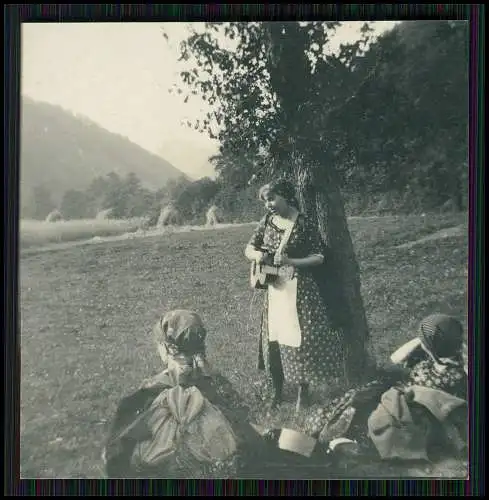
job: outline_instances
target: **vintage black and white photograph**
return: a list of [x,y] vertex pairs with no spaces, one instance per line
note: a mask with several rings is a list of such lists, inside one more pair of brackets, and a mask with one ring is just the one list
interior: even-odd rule
[[411,21],[23,23],[21,32],[20,193],[20,253],[21,385],[20,456],[21,478],[345,479],[468,478],[468,235],[469,23],[465,21]]

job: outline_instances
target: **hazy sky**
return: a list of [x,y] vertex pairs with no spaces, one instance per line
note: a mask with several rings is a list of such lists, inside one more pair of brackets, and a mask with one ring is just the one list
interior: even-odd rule
[[[35,99],[51,103],[87,116],[108,130],[124,136],[150,151],[161,155],[177,167],[195,177],[212,173],[206,162],[207,156],[216,152],[216,144],[205,136],[180,124],[186,118],[195,119],[203,114],[204,104],[198,99],[183,104],[183,98],[166,90],[179,81],[178,44],[188,32],[184,23],[39,23],[22,25],[22,93]],[[350,22],[341,27],[334,41],[335,45],[355,37],[363,22]],[[377,33],[393,27],[393,22],[372,23]],[[166,42],[161,33],[162,28],[169,34],[171,43]]]

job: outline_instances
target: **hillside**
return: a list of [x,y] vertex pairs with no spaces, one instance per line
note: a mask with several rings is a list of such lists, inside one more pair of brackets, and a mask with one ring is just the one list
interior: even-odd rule
[[140,179],[145,187],[156,190],[164,185],[169,180],[181,176],[182,172],[165,160],[149,152],[125,138],[104,129],[87,118],[78,116],[57,106],[33,100],[24,96],[22,100],[21,117],[22,121],[21,136],[21,196],[28,198],[34,187],[42,185],[50,190],[55,201],[59,201],[65,191],[69,189],[84,190],[95,177],[107,174],[112,171],[124,176],[133,171]]

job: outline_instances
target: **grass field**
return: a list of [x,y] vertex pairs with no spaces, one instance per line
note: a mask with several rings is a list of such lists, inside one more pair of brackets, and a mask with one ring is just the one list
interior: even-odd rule
[[[207,327],[210,360],[228,377],[250,404],[258,421],[262,419],[261,409],[260,378],[256,370],[258,314],[250,315],[250,304],[253,294],[248,285],[248,266],[242,255],[252,228],[242,227],[169,234],[151,238],[121,241],[41,252],[33,250],[21,257],[22,380],[21,385],[21,477],[100,477],[100,448],[110,419],[121,396],[136,388],[142,380],[161,369],[150,332],[160,313],[175,307],[193,309],[201,315]],[[463,319],[466,314],[467,235],[455,236],[398,249],[397,245],[413,241],[441,229],[466,224],[465,215],[428,217],[388,217],[350,220],[350,226],[361,270],[362,290],[372,337],[372,351],[380,362],[401,343],[411,338],[417,323],[423,316],[434,311],[449,312]],[[288,403],[277,417],[286,418],[292,405]]]

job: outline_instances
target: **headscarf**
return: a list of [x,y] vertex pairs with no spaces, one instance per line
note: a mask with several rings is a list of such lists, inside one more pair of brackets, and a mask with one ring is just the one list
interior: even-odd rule
[[155,326],[154,332],[157,343],[163,344],[167,347],[169,354],[175,355],[182,354],[190,356],[199,353],[205,354],[205,341],[207,332],[199,315],[192,311],[180,309],[176,309],[166,313]]
[[265,201],[264,198],[267,193],[272,193],[278,195],[282,197],[286,200],[288,204],[298,209],[299,209],[299,203],[296,196],[296,191],[295,187],[293,183],[286,179],[277,179],[261,187],[259,191],[259,198],[261,201]]
[[426,351],[439,363],[442,358],[450,358],[460,356],[460,352],[463,342],[463,328],[460,322],[454,317],[444,314],[432,314],[421,321],[419,328],[419,335],[422,344]]
[[206,373],[207,364],[205,354],[205,343],[207,332],[199,315],[192,311],[181,309],[177,309],[168,312],[157,322],[153,330],[159,353],[164,363],[168,363],[168,369],[175,375],[177,380],[181,380],[195,374],[196,371]]

